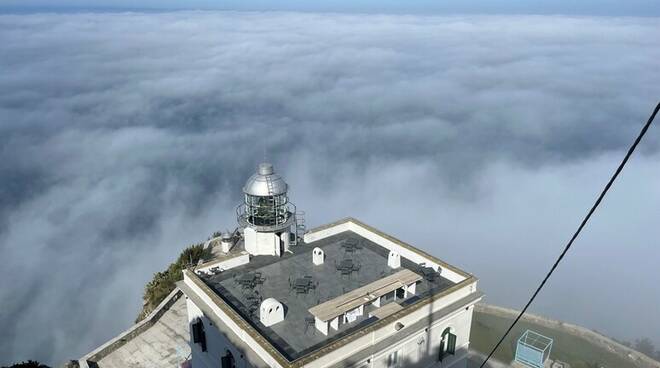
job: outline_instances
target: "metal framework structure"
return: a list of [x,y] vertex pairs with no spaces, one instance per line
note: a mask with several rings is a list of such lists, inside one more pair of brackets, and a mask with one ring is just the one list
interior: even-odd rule
[[292,213],[289,209],[288,200],[286,193],[274,195],[265,197],[246,194],[244,200],[246,220],[249,223],[256,226],[275,226],[285,224]]
[[532,368],[543,368],[546,360],[547,360],[550,354],[553,342],[553,339],[542,335],[528,329],[518,340],[515,356],[515,361]]
[[244,200],[236,209],[237,219],[241,228],[249,227],[262,232],[276,232],[288,229],[292,234],[289,241],[290,245],[296,245],[305,230],[304,213],[296,211],[296,206],[288,200],[287,192],[288,186],[281,176],[277,175],[274,171],[272,164],[268,163],[263,163],[258,166],[256,173],[250,177],[243,188]]
[[252,196],[245,194],[246,202],[239,205],[236,209],[237,218],[239,225],[243,228],[249,226],[258,231],[277,231],[288,227],[297,223],[296,206],[289,202],[282,204],[275,199],[270,197],[258,197]]

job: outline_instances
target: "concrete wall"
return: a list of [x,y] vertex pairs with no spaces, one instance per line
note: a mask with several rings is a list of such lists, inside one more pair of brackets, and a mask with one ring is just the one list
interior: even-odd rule
[[[406,321],[413,318],[401,319],[397,321],[405,324],[401,332],[406,332],[403,338],[397,339],[393,325],[384,328],[388,333],[380,332],[381,342],[386,343],[385,347],[357,361],[346,361],[363,349],[362,343],[377,345],[379,341],[374,333],[350,344],[306,367],[351,367],[388,368],[388,356],[397,351],[398,361],[397,367],[415,368],[432,367],[466,367],[473,307],[468,305],[467,309],[461,308],[447,315],[443,318],[418,325],[405,325]],[[446,357],[442,362],[438,362],[439,349],[442,333],[448,326],[457,337],[455,355]],[[416,313],[417,319],[411,322],[418,322],[419,318],[428,316],[429,309]],[[407,328],[413,328],[415,332],[403,331]],[[385,337],[394,338],[393,342],[388,341]],[[335,357],[335,361],[331,361],[331,356]]]
[[333,226],[324,228],[320,230],[312,230],[304,234],[303,239],[305,243],[309,243],[332,236],[350,230],[350,222],[346,222]]
[[254,254],[253,255],[257,253],[257,241],[256,234],[257,234],[255,230],[249,227],[246,227],[243,232],[244,240],[244,246],[245,250],[250,254]]
[[[388,350],[383,351],[379,354],[374,356],[374,368],[381,367],[387,367],[387,360],[389,355],[394,351],[398,351],[400,367],[426,367],[434,365],[446,367],[452,366],[462,361],[466,361],[469,344],[471,323],[473,308],[469,307],[468,310],[462,309],[450,315],[443,319],[431,322],[431,326],[428,330],[422,329]],[[455,355],[446,357],[440,365],[438,361],[439,349],[442,333],[447,327],[451,328],[451,332],[457,336]]]
[[[461,366],[466,364],[470,337],[470,333],[474,304],[478,299],[468,304],[451,307],[451,305],[473,292],[470,284],[416,310],[397,319],[393,319],[390,323],[343,346],[321,357],[305,367],[338,367],[343,366],[345,360],[355,356],[366,349],[384,344],[384,348],[371,354],[360,361],[349,365],[356,367],[371,367],[376,368],[387,367],[387,356],[394,351],[399,351],[399,361],[403,363],[398,367],[427,367],[435,364],[440,367]],[[440,366],[437,360],[442,333],[447,326],[451,328],[453,333],[457,336],[456,347],[456,354],[446,358]],[[399,339],[395,338],[402,330],[407,337]],[[403,329],[398,330],[394,327],[398,323],[404,324]],[[424,345],[421,349],[417,343],[424,338]],[[410,333],[406,328],[418,329],[414,333]],[[449,312],[442,310],[450,307],[454,308]],[[435,314],[441,313],[442,317],[431,317]],[[388,341],[394,338],[394,342]]]
[[226,270],[243,265],[249,263],[250,258],[248,253],[244,252],[234,257],[224,260],[217,262],[210,262],[200,267],[196,267],[194,271],[201,271],[208,272],[212,268],[217,267],[222,270]]
[[203,321],[207,347],[207,352],[202,352],[200,344],[193,342],[192,335],[192,328],[190,328],[191,334],[190,340],[192,357],[192,367],[197,368],[217,368],[221,367],[221,357],[225,355],[227,351],[230,351],[234,357],[237,368],[252,368],[244,358],[243,353],[239,350],[224,336],[192,301],[188,298],[187,305],[189,326],[199,318]]
[[259,232],[247,226],[244,230],[244,245],[247,252],[253,255],[265,255],[280,256],[281,251],[280,246],[281,239],[276,233],[268,232]]
[[[251,347],[255,354],[256,354],[271,367],[282,367],[266,350],[264,350],[261,346],[250,334],[243,329],[229,316],[196,284],[188,276],[187,272],[184,272],[184,283],[202,300],[225,325],[228,328],[242,340],[246,345]],[[195,354],[195,350],[193,350],[193,357]],[[200,311],[198,307],[196,311]]]

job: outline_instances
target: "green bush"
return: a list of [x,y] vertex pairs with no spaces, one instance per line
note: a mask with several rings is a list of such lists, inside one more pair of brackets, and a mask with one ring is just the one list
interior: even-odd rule
[[26,362],[16,363],[10,366],[4,366],[1,368],[51,368],[47,366],[36,361],[29,360]]
[[207,259],[210,255],[210,249],[204,249],[202,243],[192,245],[184,249],[175,262],[169,265],[165,271],[155,273],[153,279],[146,284],[143,298],[144,304],[140,314],[136,317],[136,322],[140,321],[156,308],[175,287],[175,283],[183,279],[182,270],[191,265],[195,265],[201,259]]

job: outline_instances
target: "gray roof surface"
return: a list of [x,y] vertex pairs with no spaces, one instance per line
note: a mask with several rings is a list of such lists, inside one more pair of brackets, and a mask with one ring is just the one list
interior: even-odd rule
[[[208,285],[289,360],[295,359],[372,323],[376,321],[377,317],[367,318],[372,306],[365,309],[365,315],[354,322],[342,325],[337,332],[331,328],[327,336],[317,331],[314,325],[308,325],[305,320],[312,317],[309,308],[402,270],[389,268],[387,264],[388,250],[352,232],[348,231],[312,243],[295,247],[292,254],[286,254],[282,257],[262,256],[253,257],[249,264],[212,276],[202,276],[202,280]],[[234,279],[245,273],[254,271],[260,272],[265,281],[254,289],[264,299],[272,297],[281,302],[285,307],[285,320],[270,327],[266,327],[259,322],[258,312],[251,314],[248,310],[249,303],[246,296],[251,292],[242,288]],[[398,300],[404,307],[426,294],[440,292],[454,285],[454,283],[437,275],[434,281],[423,280],[417,284],[416,296]],[[298,294],[290,289],[289,283],[305,276],[312,276],[314,284],[318,286],[307,294]],[[352,259],[354,263],[360,264],[360,269],[349,276],[342,276],[334,263],[347,258]],[[326,257],[323,265],[313,266],[311,252],[315,246],[323,249]],[[362,246],[354,252],[346,252],[344,246],[349,238]],[[402,257],[402,267],[418,273],[418,266]]]
[[98,368],[139,368],[162,367],[176,367],[190,357],[189,334],[186,303],[186,299],[182,297],[177,300],[158,320],[155,324],[123,345],[96,362]]

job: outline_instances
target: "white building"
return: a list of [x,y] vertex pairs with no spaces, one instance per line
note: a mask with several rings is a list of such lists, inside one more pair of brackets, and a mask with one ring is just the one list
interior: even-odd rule
[[414,247],[354,219],[349,218],[306,231],[287,195],[288,186],[269,164],[262,164],[244,187],[244,203],[237,208],[239,228],[231,234],[223,234],[222,241],[213,247],[214,259],[184,271],[184,279],[178,285],[185,295],[191,338],[192,368],[243,367],[466,367],[473,307],[484,295],[477,290],[477,278]]

